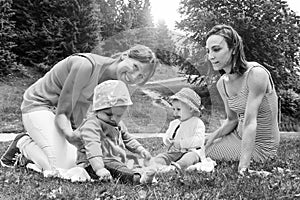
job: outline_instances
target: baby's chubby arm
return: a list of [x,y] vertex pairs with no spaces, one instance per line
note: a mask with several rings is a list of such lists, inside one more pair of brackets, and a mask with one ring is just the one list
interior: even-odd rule
[[133,135],[128,132],[127,128],[123,122],[121,121],[119,124],[119,125],[121,128],[122,139],[126,148],[130,151],[134,153],[136,153],[140,154],[143,158],[148,159],[152,158],[150,152],[143,147],[142,144],[139,143]]
[[167,130],[165,134],[164,133],[162,140],[163,138],[163,143],[168,147],[174,144],[174,138],[172,138],[173,135],[177,127],[180,123],[178,120],[175,120],[171,121]]

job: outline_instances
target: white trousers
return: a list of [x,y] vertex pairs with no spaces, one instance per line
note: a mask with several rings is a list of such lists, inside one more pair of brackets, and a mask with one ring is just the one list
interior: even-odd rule
[[[57,168],[68,169],[75,166],[76,158],[76,147],[70,144],[65,138],[58,130],[55,125],[55,115],[52,111],[48,110],[41,110],[28,113],[22,115],[23,124],[30,138],[28,137],[22,141],[22,144],[19,144],[21,152],[29,159],[35,162],[39,166],[43,169],[50,169]],[[49,164],[51,166],[44,166]],[[40,150],[37,150],[39,146]]]

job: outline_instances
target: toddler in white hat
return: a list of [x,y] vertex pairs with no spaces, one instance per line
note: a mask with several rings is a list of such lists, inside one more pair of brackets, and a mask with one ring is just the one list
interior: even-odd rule
[[203,122],[199,117],[200,116],[201,100],[200,96],[191,88],[183,88],[178,92],[169,98],[172,100],[173,114],[176,119],[170,122],[169,126],[163,138],[163,143],[168,147],[168,151],[164,153],[158,155],[152,159],[152,163],[160,166],[160,172],[166,172],[171,171],[176,169],[183,170],[205,158],[205,151],[204,147],[205,137],[205,126]]
[[150,168],[142,170],[138,172],[133,169],[129,169],[126,165],[127,157],[126,150],[139,154],[144,158],[149,160],[151,155],[133,136],[129,134],[124,124],[121,120],[124,113],[129,105],[132,105],[129,92],[126,86],[122,81],[116,80],[109,80],[100,84],[94,89],[93,108],[94,114],[88,117],[75,132],[75,134],[79,135],[83,143],[78,149],[77,164],[85,168],[88,173],[93,179],[110,180],[113,178],[119,178],[120,182],[131,183],[152,183],[156,171]]

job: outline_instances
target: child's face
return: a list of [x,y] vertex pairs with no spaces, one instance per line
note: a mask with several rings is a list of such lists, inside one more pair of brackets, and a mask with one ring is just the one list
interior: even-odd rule
[[184,103],[180,102],[182,101],[174,100],[172,103],[173,110],[173,114],[175,118],[179,118],[182,121],[186,120],[187,119],[188,119],[193,116],[193,111],[189,106]]
[[121,121],[122,117],[124,114],[128,106],[116,106],[118,107],[114,107],[101,110],[97,112],[97,116],[104,121],[108,122],[112,124],[116,124],[117,125]]
[[180,101],[176,100],[173,100],[172,105],[173,111],[173,115],[175,119],[181,118],[180,117],[181,105]]

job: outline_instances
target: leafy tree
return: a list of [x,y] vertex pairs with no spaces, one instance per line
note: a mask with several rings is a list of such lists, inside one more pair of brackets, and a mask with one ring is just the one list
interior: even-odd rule
[[151,27],[143,27],[145,28],[128,29],[130,30],[123,31],[108,38],[99,43],[99,44],[93,51],[93,53],[99,54],[101,55],[110,56],[116,53],[124,51],[136,44],[141,44],[147,46],[153,50],[154,52],[158,48],[157,35],[157,28]]
[[12,15],[14,14],[12,9],[11,8],[12,0],[1,0],[0,3],[0,33],[1,37],[0,42],[0,77],[10,74],[13,71],[18,70],[18,67],[16,61],[16,55],[10,50],[15,46],[14,39],[16,36],[14,29],[15,24],[14,23],[11,19]]
[[174,51],[175,46],[173,41],[171,33],[167,26],[166,22],[163,20],[159,20],[157,24],[157,40],[156,38],[157,44],[157,48],[160,49],[166,49],[170,51]]
[[111,55],[118,52],[123,51],[136,44],[142,44],[151,48],[152,50],[157,51],[157,49],[167,49],[170,51],[175,46],[170,35],[170,31],[164,22],[160,23],[156,29],[153,25],[151,11],[151,5],[149,0],[131,0],[127,2],[116,0],[111,1],[101,0],[97,0],[97,10],[99,13],[99,19],[103,25],[102,32],[102,42],[92,52],[103,55]]
[[[270,71],[274,80],[276,87],[280,95],[284,90],[291,89],[299,94],[300,90],[299,77],[300,66],[299,48],[300,44],[300,18],[290,9],[285,1],[281,0],[218,0],[213,1],[201,0],[182,0],[180,6],[180,13],[186,17],[177,24],[178,28],[191,33],[191,38],[200,44],[205,45],[204,37],[209,30],[216,24],[227,24],[233,26],[243,38],[247,60],[256,61],[267,67]],[[285,113],[286,111],[282,109],[282,113],[293,116],[300,109],[292,107],[293,113]],[[282,104],[288,107],[289,100],[282,98]],[[187,73],[190,73],[188,68]],[[208,67],[204,65],[202,67]]]
[[139,13],[140,14],[136,17],[138,17],[137,21],[138,19],[138,24],[142,25],[142,27],[151,27],[155,26],[153,24],[153,17],[151,13],[151,5],[150,0],[145,0],[142,8]]
[[151,6],[149,0],[132,0],[128,1],[120,0],[94,0],[94,4],[96,16],[97,20],[100,25],[100,31],[102,40],[106,40],[111,37],[121,32],[136,28],[149,27],[153,26],[151,13],[150,12]]
[[11,7],[15,10],[15,14],[12,19],[16,22],[15,29],[18,36],[16,40],[16,47],[13,49],[14,53],[18,55],[20,61],[24,64],[30,66],[35,66],[46,70],[59,60],[75,52],[89,52],[97,44],[98,34],[98,27],[91,11],[93,8],[92,0],[74,0],[70,1],[64,0],[54,0],[50,1],[46,0],[14,0]]

